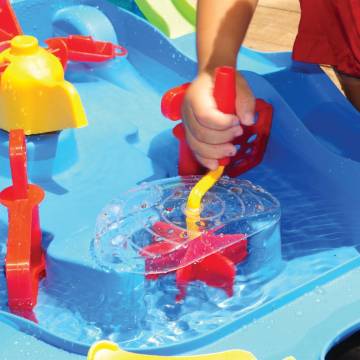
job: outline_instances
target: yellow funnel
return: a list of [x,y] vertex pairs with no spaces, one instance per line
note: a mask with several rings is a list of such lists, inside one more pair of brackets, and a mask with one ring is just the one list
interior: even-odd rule
[[45,133],[57,131],[67,128],[76,128],[88,125],[86,115],[78,93],[73,85],[64,80],[64,70],[59,60],[49,52],[38,45],[37,39],[31,36],[20,35],[12,39],[10,48],[0,53],[0,64],[9,64],[0,76],[0,128],[9,131],[16,128],[23,128],[26,135]]
[[160,360],[164,359],[185,360],[257,360],[251,353],[241,350],[233,350],[215,354],[192,356],[182,356],[166,357],[154,355],[147,355],[131,353],[126,352],[122,350],[115,344],[111,342],[107,341],[101,341],[96,343],[90,348],[88,356],[88,360]]

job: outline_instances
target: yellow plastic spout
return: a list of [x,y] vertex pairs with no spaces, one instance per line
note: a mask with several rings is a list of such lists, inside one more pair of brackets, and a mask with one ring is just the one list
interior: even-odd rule
[[199,227],[201,211],[201,206],[202,200],[205,195],[216,183],[222,175],[224,171],[224,166],[219,166],[216,170],[212,170],[202,177],[193,188],[190,193],[188,199],[185,213],[186,217],[186,222],[188,235],[190,240],[194,239],[200,235]]
[[64,71],[59,59],[46,50],[40,47],[36,38],[31,36],[18,35],[12,39],[10,48],[0,53],[0,63],[9,64],[0,76],[0,128],[7,131],[16,128],[23,128],[26,135],[46,133],[57,131],[67,128],[76,128],[88,125],[86,115],[79,95],[74,86],[64,79]]
[[107,341],[101,341],[94,344],[90,349],[88,355],[88,360],[161,360],[170,358],[176,360],[257,360],[251,353],[243,350],[232,350],[220,353],[206,355],[190,356],[182,356],[166,357],[154,355],[148,355],[138,354],[126,352],[122,350],[115,344],[111,342]]

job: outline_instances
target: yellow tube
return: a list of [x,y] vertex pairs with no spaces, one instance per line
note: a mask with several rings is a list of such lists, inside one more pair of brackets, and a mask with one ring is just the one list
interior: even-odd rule
[[224,166],[220,166],[215,170],[210,171],[200,179],[190,192],[188,199],[185,213],[186,217],[187,230],[190,240],[194,239],[200,235],[199,226],[201,211],[201,204],[202,200],[205,195],[216,183],[222,175],[224,171]]

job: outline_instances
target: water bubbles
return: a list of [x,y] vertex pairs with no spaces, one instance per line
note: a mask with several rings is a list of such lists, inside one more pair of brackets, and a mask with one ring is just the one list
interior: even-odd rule
[[146,202],[142,202],[144,203],[141,203],[140,207],[141,209],[145,209],[149,207],[149,204]]
[[182,191],[177,189],[177,190],[174,191],[173,196],[175,198],[182,198],[184,194]]
[[231,186],[230,191],[237,194],[241,194],[243,191],[243,189],[239,187],[232,187]]
[[93,341],[97,341],[101,340],[102,336],[103,336],[103,332],[101,328],[92,323],[89,323],[84,329],[84,331],[86,339],[93,339]]
[[124,244],[125,243],[125,239],[127,239],[122,235],[117,235],[115,238],[111,239],[111,244],[114,246],[119,246]]
[[315,289],[315,293],[318,295],[323,295],[325,292],[324,288],[319,286],[318,285]]

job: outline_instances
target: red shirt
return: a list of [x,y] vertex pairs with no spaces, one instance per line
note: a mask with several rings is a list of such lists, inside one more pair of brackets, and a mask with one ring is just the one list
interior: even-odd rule
[[360,0],[300,0],[301,8],[301,18],[299,26],[299,31],[294,45],[293,58],[296,60],[305,62],[332,65],[340,72],[356,77],[360,77]]

